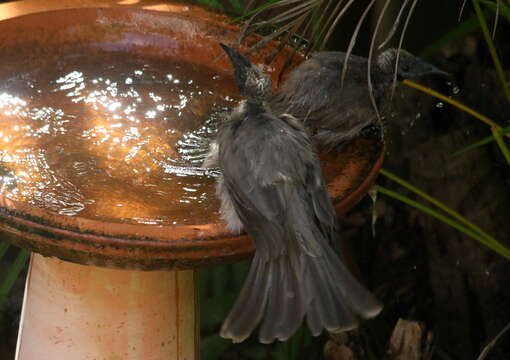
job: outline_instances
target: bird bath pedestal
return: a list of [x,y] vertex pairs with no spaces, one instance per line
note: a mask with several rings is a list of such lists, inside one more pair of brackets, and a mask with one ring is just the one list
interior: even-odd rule
[[[0,226],[5,240],[32,251],[20,326],[16,360],[91,359],[190,360],[199,358],[199,338],[196,269],[202,266],[236,261],[251,254],[253,247],[247,236],[227,233],[218,216],[213,189],[211,185],[210,200],[192,212],[202,221],[175,224],[171,220],[140,223],[124,220],[143,217],[136,206],[115,210],[109,193],[103,193],[97,202],[108,208],[109,217],[61,213],[38,203],[37,193],[30,201],[0,193]],[[38,1],[34,0],[0,4],[0,63],[4,70],[0,75],[8,78],[9,64],[29,63],[32,70],[54,61],[57,67],[62,53],[113,52],[126,58],[144,57],[189,63],[208,68],[224,77],[231,77],[232,70],[218,43],[234,44],[239,29],[222,16],[210,13],[199,7],[155,1]],[[382,162],[382,145],[373,139],[357,139],[342,149],[340,153],[329,153],[322,157],[325,176],[335,206],[339,214],[345,213],[364,195],[373,181]],[[266,68],[276,80],[290,52],[284,51]],[[28,174],[8,168],[7,156],[2,152],[0,171],[35,178],[39,173]],[[275,45],[270,44],[251,56],[254,62],[262,62]],[[10,190],[15,192],[23,182],[10,183]],[[51,109],[48,104],[38,104],[38,111]],[[124,170],[129,171],[129,165],[121,162]],[[58,113],[51,113],[52,118],[59,119]],[[245,46],[256,40],[250,37]],[[57,146],[47,142],[41,146]],[[184,207],[181,212],[192,211]]]

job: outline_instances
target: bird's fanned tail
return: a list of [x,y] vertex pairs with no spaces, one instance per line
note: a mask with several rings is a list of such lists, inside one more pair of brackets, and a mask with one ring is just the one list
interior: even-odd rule
[[322,256],[314,256],[300,249],[293,253],[287,253],[275,259],[264,259],[256,253],[249,274],[239,297],[222,327],[221,336],[239,343],[247,338],[255,329],[260,321],[259,339],[260,343],[270,343],[276,340],[284,341],[294,334],[306,316],[307,322],[312,334],[317,337],[324,329],[334,333],[356,328],[360,319],[374,317],[383,309],[377,301],[351,274],[338,258],[331,246],[327,245],[321,249]]
[[277,339],[283,341],[287,340],[300,326],[303,318],[305,304],[299,282],[299,266],[291,265],[289,256],[281,256],[277,259],[271,260],[263,259],[257,252],[252,261],[251,267],[247,278],[233,308],[224,322],[220,333],[222,337],[231,339],[235,342],[241,342],[247,338],[257,326],[262,318],[264,319],[260,327],[259,337],[260,343],[270,343]]

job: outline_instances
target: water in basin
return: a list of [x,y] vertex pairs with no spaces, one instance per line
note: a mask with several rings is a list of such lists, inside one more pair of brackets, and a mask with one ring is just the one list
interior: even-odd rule
[[9,73],[0,71],[0,191],[3,196],[66,215],[114,221],[155,224],[202,224],[216,221],[218,205],[214,192],[215,172],[199,168],[221,116],[238,101],[232,80],[207,68],[195,65],[110,53],[90,55],[72,53],[43,68],[31,69],[28,63],[9,64]]

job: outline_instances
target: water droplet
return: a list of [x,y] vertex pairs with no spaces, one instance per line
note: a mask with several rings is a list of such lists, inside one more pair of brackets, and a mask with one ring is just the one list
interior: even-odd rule
[[377,220],[378,217],[376,205],[377,201],[377,197],[378,193],[376,187],[374,186],[372,187],[371,187],[368,193],[372,201],[372,218],[371,225],[372,235],[375,239],[376,235],[376,227],[375,227]]

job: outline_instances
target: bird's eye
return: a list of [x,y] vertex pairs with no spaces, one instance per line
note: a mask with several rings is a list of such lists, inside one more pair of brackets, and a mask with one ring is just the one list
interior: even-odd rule
[[404,64],[403,66],[402,64],[402,71],[407,72],[410,70],[410,66],[408,64]]

